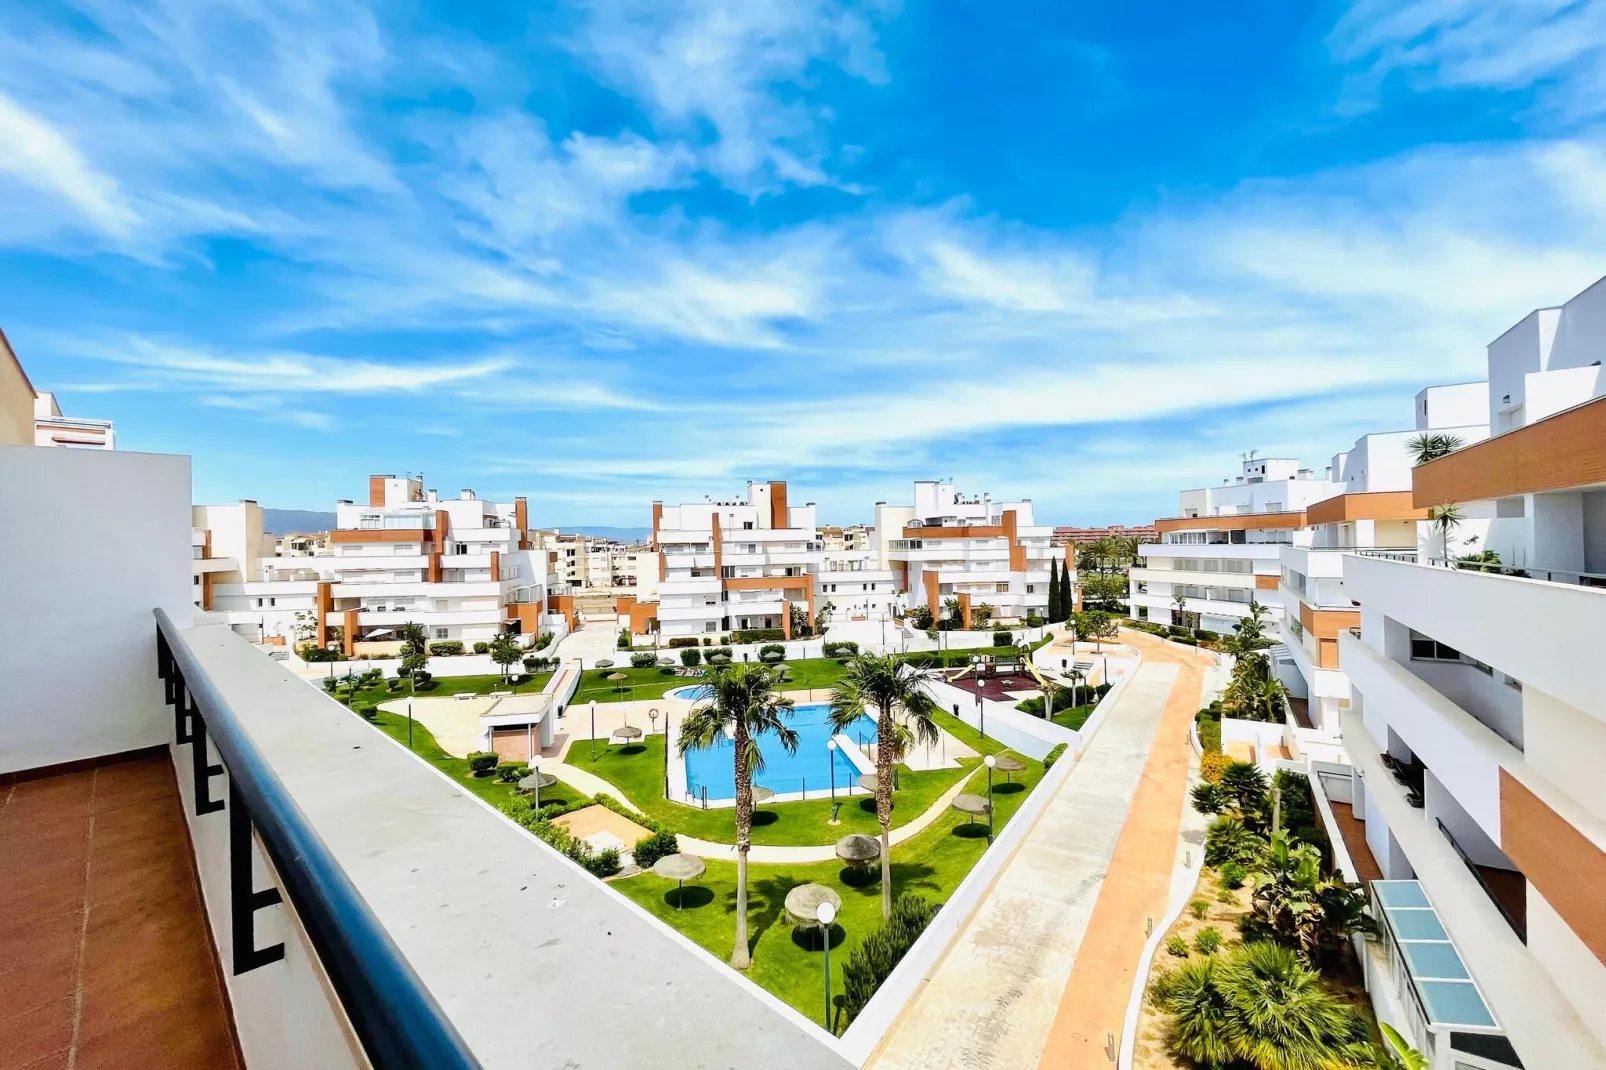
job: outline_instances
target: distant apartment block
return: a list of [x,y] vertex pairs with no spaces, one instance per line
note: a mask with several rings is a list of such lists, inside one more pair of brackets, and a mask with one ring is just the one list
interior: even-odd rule
[[[241,561],[239,582],[210,581],[211,607],[241,634],[271,642],[310,640],[323,647],[337,634],[346,654],[393,652],[404,623],[422,624],[430,640],[488,641],[505,628],[530,634],[542,629],[547,615],[573,619],[572,595],[554,573],[549,553],[531,548],[525,498],[506,503],[485,502],[468,489],[451,499],[442,499],[418,477],[373,476],[367,503],[337,502],[337,527],[327,534],[332,552],[325,556],[268,557],[264,552]],[[251,502],[246,504],[244,546],[262,539],[260,511]],[[232,516],[232,508],[203,507],[209,521]],[[237,543],[221,539],[213,527],[212,554]]]
[[1031,501],[996,501],[987,495],[965,497],[950,482],[916,481],[912,506],[876,504],[874,533],[878,562],[889,571],[910,607],[924,605],[940,616],[949,599],[957,601],[965,627],[973,623],[977,607],[989,606],[993,620],[1013,621],[1047,614],[1050,560],[1063,557],[1068,568],[1074,568],[1070,553],[1053,546],[1051,527],[1034,525]]
[[1143,566],[1131,569],[1129,601],[1134,618],[1174,624],[1197,615],[1199,628],[1220,632],[1230,631],[1256,601],[1281,612],[1275,597],[1280,575],[1280,547],[1287,545],[1309,545],[1311,537],[1305,517],[1305,507],[1338,491],[1328,472],[1320,477],[1291,458],[1245,457],[1239,475],[1219,486],[1182,491],[1178,516],[1155,521],[1159,542],[1138,547]]
[[1135,538],[1141,543],[1159,541],[1159,533],[1153,525],[1126,526],[1117,524],[1103,527],[1080,527],[1058,526],[1053,529],[1051,544],[1057,546],[1072,544],[1080,545],[1094,542],[1107,537],[1122,538]]

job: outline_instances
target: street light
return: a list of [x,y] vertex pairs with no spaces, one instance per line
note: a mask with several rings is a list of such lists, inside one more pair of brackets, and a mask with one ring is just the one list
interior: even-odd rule
[[825,993],[824,1016],[824,1024],[828,1031],[832,1031],[831,1014],[831,978],[829,952],[830,948],[830,930],[837,913],[836,906],[828,901],[820,903],[817,908],[816,916],[821,925],[824,942],[824,989]]
[[595,730],[596,700],[589,701],[590,719],[591,724],[590,731],[590,742],[591,758],[592,762],[596,762],[596,756],[595,741],[596,737]]
[[992,845],[994,836],[993,797],[993,772],[996,765],[996,757],[990,754],[985,757],[984,762],[987,769],[988,779],[988,844]]
[[828,755],[830,767],[831,789],[831,799],[834,805],[835,799],[834,793],[835,789],[834,771],[835,767],[835,753],[838,749],[838,745],[833,737],[827,740]]
[[411,752],[413,749],[413,723],[412,702],[413,698],[410,693],[407,702],[408,734],[408,747]]

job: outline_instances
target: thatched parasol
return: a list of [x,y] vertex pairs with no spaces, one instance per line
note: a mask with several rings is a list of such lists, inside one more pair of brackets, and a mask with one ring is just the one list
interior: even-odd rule
[[659,858],[652,867],[653,873],[661,878],[677,880],[677,909],[682,909],[683,887],[685,881],[697,879],[704,874],[706,867],[702,859],[693,855],[682,853],[677,853]]
[[1024,763],[1012,754],[1002,753],[995,756],[994,763],[994,768],[1006,772],[1006,782],[1012,782],[1012,773],[1022,771],[1026,768]]
[[619,691],[626,690],[622,685],[629,681],[629,676],[622,672],[615,672],[608,675],[606,678],[615,684],[614,690]]
[[972,825],[976,816],[985,815],[989,809],[988,799],[978,795],[965,793],[956,796],[951,804],[952,808],[969,816]]
[[835,851],[838,858],[850,865],[857,867],[867,867],[878,860],[881,852],[880,842],[877,838],[864,834],[851,834],[837,841]]
[[518,781],[517,786],[521,791],[530,792],[555,786],[558,778],[551,774],[538,771],[534,771]]
[[752,800],[755,805],[770,801],[774,796],[773,790],[760,785],[753,785],[751,789]]
[[875,773],[867,773],[861,775],[858,780],[859,786],[872,794],[876,792],[878,787],[878,775]]
[[795,924],[818,927],[820,923],[818,917],[818,906],[824,902],[829,902],[840,912],[841,900],[839,895],[834,889],[818,884],[803,884],[795,887],[786,895],[784,903],[785,911]]
[[634,740],[640,738],[643,734],[643,730],[636,726],[627,725],[621,726],[611,734],[615,737],[626,740]]

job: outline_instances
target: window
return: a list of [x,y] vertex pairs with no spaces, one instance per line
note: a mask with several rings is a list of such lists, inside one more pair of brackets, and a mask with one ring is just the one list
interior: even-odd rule
[[1031,594],[1035,593],[1035,585],[1029,583],[1026,587],[1026,593]]
[[444,627],[437,627],[435,630],[435,640],[446,640],[448,637],[449,629]]
[[268,602],[270,607],[276,607],[276,597],[269,597]]
[[1430,638],[1413,632],[1410,639],[1411,660],[1447,661],[1458,662],[1462,660],[1459,651]]
[[261,609],[264,605],[264,599],[260,598],[256,598],[256,607]]
[[754,529],[754,522],[750,521],[743,521],[743,530],[750,530]]

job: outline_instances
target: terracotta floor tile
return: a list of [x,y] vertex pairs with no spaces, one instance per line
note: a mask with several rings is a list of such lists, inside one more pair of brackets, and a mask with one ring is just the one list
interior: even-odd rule
[[197,902],[189,863],[185,858],[158,855],[107,874],[97,873],[88,884],[87,899],[90,909],[90,926],[92,931],[99,930],[103,918],[122,915],[128,911],[148,908],[180,913],[193,911]]
[[80,891],[86,880],[87,866],[84,857],[71,854],[64,855],[39,851],[28,859],[28,864],[8,867],[0,870],[0,904],[6,903],[9,896],[19,894],[30,887],[41,884],[66,884],[78,886]]
[[0,911],[18,917],[39,917],[54,916],[82,908],[86,894],[86,883],[82,872],[71,867],[61,875],[44,875],[35,880],[28,880],[26,875],[19,876],[16,886],[0,891]]
[[137,813],[137,807],[95,816],[94,837],[95,866],[90,867],[92,871],[103,869],[114,863],[126,864],[145,854],[174,852],[189,857],[187,834],[181,818],[171,815],[152,815],[147,819],[112,819],[120,815]]
[[140,780],[127,780],[112,784],[97,783],[92,810],[97,814],[103,814],[120,808],[135,807],[165,800],[178,799],[176,784],[169,773],[161,777],[146,777]]
[[67,1048],[72,1042],[76,997],[68,996],[0,1019],[0,1037],[6,1038],[0,1046],[0,1070],[16,1070]]
[[75,1064],[81,1070],[116,1068],[179,1070],[218,1070],[238,1065],[232,1039],[217,996],[210,994],[168,1009],[148,1012],[113,1027],[80,1037]]
[[34,919],[35,923],[4,940],[5,955],[0,960],[0,1013],[9,1015],[35,1008],[73,994],[77,987],[80,950],[83,938],[81,915],[74,914],[50,919]]
[[71,1049],[64,1049],[27,1064],[19,1070],[65,1070],[70,1064]]
[[68,774],[18,781],[13,790],[10,801],[12,805],[31,800],[46,798],[58,800],[77,799],[87,800],[92,792],[94,783],[94,770],[85,770]]
[[34,840],[70,839],[84,835],[87,831],[89,820],[88,801],[59,802],[43,801],[15,804],[7,807],[5,826],[0,832],[5,839]]

